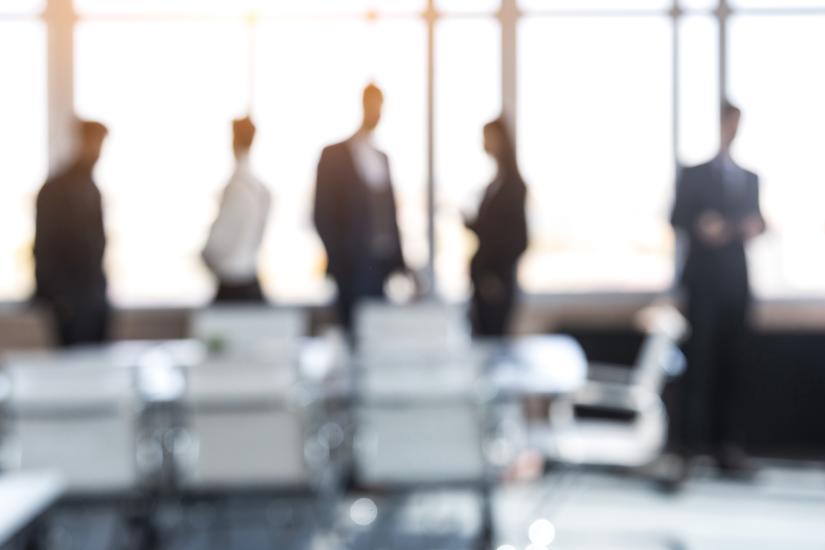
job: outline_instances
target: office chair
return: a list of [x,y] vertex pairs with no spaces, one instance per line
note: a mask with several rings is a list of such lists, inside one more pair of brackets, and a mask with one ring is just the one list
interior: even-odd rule
[[444,304],[436,301],[425,301],[402,305],[397,305],[380,302],[365,302],[357,308],[355,321],[356,352],[361,366],[367,368],[382,368],[386,365],[433,363],[440,364],[449,359],[466,360],[471,348],[470,330],[465,307]]
[[569,399],[560,401],[552,408],[550,428],[541,446],[547,457],[558,462],[575,465],[638,468],[649,465],[659,457],[667,440],[667,416],[661,394],[668,377],[678,375],[684,368],[685,360],[677,345],[688,333],[688,323],[675,308],[668,306],[655,306],[643,310],[636,316],[636,322],[646,335],[635,365],[631,367],[597,364],[590,365],[588,373],[589,381]]
[[373,303],[364,304],[356,311],[354,369],[355,377],[353,462],[356,483],[360,486],[401,495],[407,495],[430,489],[469,489],[478,500],[480,520],[486,533],[490,528],[488,501],[488,471],[485,453],[487,431],[487,412],[479,384],[482,365],[473,358],[468,322],[464,309],[429,301],[404,306]]
[[307,334],[307,319],[305,313],[297,308],[258,306],[211,306],[194,312],[190,320],[190,333],[192,337],[205,343],[211,352],[263,361],[282,360],[289,363],[295,360],[300,350],[301,339]]
[[7,450],[13,457],[12,470],[55,470],[66,480],[67,492],[75,494],[104,494],[128,492],[137,486],[140,478],[136,462],[136,448],[139,413],[139,404],[135,396],[133,370],[113,366],[105,355],[80,351],[61,354],[37,354],[7,358],[5,364],[10,390],[7,406],[8,427]]
[[186,427],[193,439],[192,454],[183,458],[185,464],[181,486],[190,490],[239,490],[255,488],[294,487],[308,486],[311,482],[309,465],[306,459],[305,444],[310,426],[309,409],[302,406],[302,395],[295,371],[268,364],[259,364],[216,358],[186,369],[187,384],[182,403]]

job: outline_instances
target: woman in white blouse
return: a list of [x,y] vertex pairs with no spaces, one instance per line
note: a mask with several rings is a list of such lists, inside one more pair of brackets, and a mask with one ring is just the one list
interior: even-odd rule
[[271,192],[252,172],[249,160],[249,153],[257,130],[249,117],[233,121],[233,148],[236,161],[236,168],[224,190],[217,216],[212,225],[202,256],[207,266],[217,279],[218,287],[214,302],[263,302],[264,298],[258,278],[257,271],[258,256],[267,222],[271,203]]

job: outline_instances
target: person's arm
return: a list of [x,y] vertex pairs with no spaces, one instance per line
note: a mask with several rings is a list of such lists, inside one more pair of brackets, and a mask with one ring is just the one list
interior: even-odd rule
[[322,153],[318,163],[316,177],[313,214],[313,222],[326,251],[331,271],[335,270],[338,264],[337,258],[341,252],[338,216],[338,205],[336,185],[338,179],[336,175],[337,167],[330,148],[326,148]]
[[759,236],[765,232],[767,228],[764,218],[761,211],[760,200],[760,182],[758,176],[752,175],[749,197],[749,211],[741,223],[739,228],[741,236],[746,242]]
[[394,187],[392,180],[391,170],[388,157],[384,154],[383,155],[386,165],[386,171],[389,182],[390,200],[392,210],[393,228],[395,236],[395,246],[394,271],[404,272],[410,274],[412,273],[406,263],[403,251],[403,247],[401,241],[398,219],[397,204]]
[[508,266],[516,263],[527,248],[528,242],[528,233],[526,215],[526,189],[522,184],[514,183],[508,183],[490,200],[494,201],[486,208],[484,217],[478,220],[477,225],[480,246],[487,258],[494,263]]
[[206,244],[202,253],[202,257],[206,266],[214,275],[219,276],[221,263],[227,256],[238,241],[240,228],[238,224],[242,223],[246,213],[239,210],[240,205],[234,195],[236,191],[230,183],[222,192],[217,215],[210,229]]
[[695,188],[690,183],[690,176],[688,170],[682,170],[677,179],[675,190],[675,197],[671,213],[670,221],[674,229],[680,230],[688,234],[693,233],[697,216],[697,207],[694,195]]
[[107,240],[106,235],[102,196],[99,191],[95,187],[96,197],[95,226],[95,234],[94,239],[96,250],[96,261],[98,261],[102,264],[104,258]]
[[51,284],[51,280],[54,275],[54,254],[53,245],[55,220],[53,215],[49,198],[49,191],[44,187],[37,195],[35,211],[35,234],[33,252],[35,263],[35,275],[38,293],[49,293]]

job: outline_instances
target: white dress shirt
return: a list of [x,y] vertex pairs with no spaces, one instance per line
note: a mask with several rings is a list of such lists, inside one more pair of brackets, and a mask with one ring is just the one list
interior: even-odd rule
[[224,190],[218,214],[211,228],[203,254],[204,260],[221,282],[231,283],[245,283],[255,279],[257,272],[257,260],[268,218],[271,202],[271,194],[267,187],[252,173],[247,156],[238,160],[236,169]]

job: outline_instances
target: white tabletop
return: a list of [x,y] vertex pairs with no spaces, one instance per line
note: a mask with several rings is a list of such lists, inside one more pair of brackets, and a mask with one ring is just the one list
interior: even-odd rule
[[429,358],[411,356],[380,368],[366,368],[360,377],[359,386],[362,397],[388,399],[420,399],[426,397],[438,398],[464,396],[494,395],[516,397],[564,395],[575,392],[586,382],[588,366],[586,357],[580,345],[570,337],[557,335],[515,337],[504,341],[475,342],[463,354],[464,362],[452,356],[440,363]]
[[560,335],[542,335],[515,338],[505,343],[495,355],[492,361],[491,383],[496,390],[503,393],[527,395],[551,395],[568,394],[580,388],[587,381],[588,362],[585,354],[579,343],[571,337]]
[[63,493],[64,485],[59,476],[53,473],[20,473],[0,476],[0,545],[8,543],[24,529],[52,506]]

